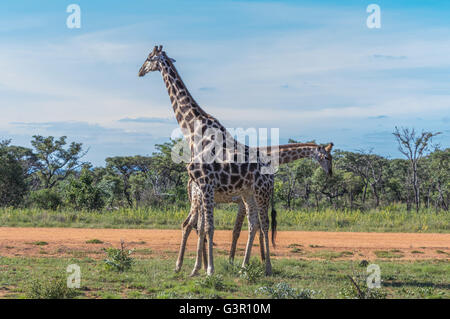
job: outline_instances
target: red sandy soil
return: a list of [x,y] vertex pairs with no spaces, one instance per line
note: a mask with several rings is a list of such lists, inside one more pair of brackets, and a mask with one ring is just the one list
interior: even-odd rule
[[[104,258],[103,247],[120,247],[120,241],[124,240],[127,248],[135,248],[135,255],[142,257],[160,256],[173,257],[178,252],[181,236],[181,230],[129,229],[89,229],[67,228],[20,228],[0,227],[0,256],[71,257],[79,257]],[[396,260],[450,259],[450,234],[420,233],[382,233],[281,231],[277,235],[277,248],[271,247],[271,255],[276,258],[283,257],[302,259],[314,259],[329,258],[353,260],[372,260],[376,259],[375,251],[392,251],[399,256]],[[214,231],[215,255],[227,255],[231,242],[231,231],[220,231]],[[197,241],[197,235],[193,231],[188,242],[187,251],[189,257],[194,254]],[[238,243],[237,257],[242,257],[248,232],[243,231]],[[259,255],[259,241],[256,237],[252,255]],[[89,244],[85,241],[94,239],[102,240],[102,244]],[[342,256],[338,256],[338,252],[350,252]],[[43,245],[37,245],[36,242],[47,242]]]

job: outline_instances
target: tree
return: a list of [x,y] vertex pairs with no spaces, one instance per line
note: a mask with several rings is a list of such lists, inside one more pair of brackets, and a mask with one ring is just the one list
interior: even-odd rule
[[430,174],[434,185],[436,186],[437,194],[436,198],[437,204],[436,206],[440,205],[444,209],[448,211],[449,209],[450,182],[450,148],[446,148],[448,149],[442,150],[437,149],[432,153],[430,155],[431,162],[430,165]]
[[112,157],[106,158],[107,169],[109,170],[109,175],[113,175],[119,176],[122,182],[122,186],[121,188],[124,196],[129,206],[132,207],[133,205],[133,201],[131,195],[131,190],[130,178],[132,174],[136,171],[137,167],[136,162],[137,164],[136,158],[131,156],[125,157],[118,156],[116,157]]
[[22,202],[23,198],[27,191],[27,185],[25,180],[26,176],[24,169],[20,161],[17,157],[14,148],[9,146],[10,142],[9,140],[5,141],[0,141],[0,206],[17,206]]
[[36,134],[31,142],[34,149],[36,158],[37,159],[36,168],[37,174],[41,182],[41,186],[45,189],[51,189],[59,182],[64,180],[85,163],[80,162],[80,160],[87,152],[82,150],[82,143],[78,143],[72,142],[67,149],[63,148],[67,144],[65,135],[56,140],[53,136],[45,137]]
[[73,177],[68,180],[68,185],[66,186],[65,195],[67,203],[77,209],[99,210],[103,208],[105,204],[104,198],[106,195],[104,191],[99,187],[95,185],[94,180],[94,175],[89,164],[83,167],[79,178]]
[[300,197],[307,203],[312,190],[312,176],[317,165],[317,164],[310,159],[302,159],[280,166],[276,174],[275,183],[276,196],[286,202],[287,209],[291,209],[293,200]]
[[[337,169],[333,170],[333,176],[329,176],[324,172],[322,168],[317,168],[314,173],[312,178],[314,191],[321,194],[326,196],[329,201],[334,207],[336,210],[337,206],[337,200],[345,194],[347,193],[344,176],[345,171]],[[316,206],[318,206],[317,199],[316,200]]]
[[389,202],[407,202],[407,205],[410,205],[411,199],[410,192],[407,186],[408,184],[408,162],[403,159],[393,159],[389,161],[385,170],[385,181],[384,186],[385,195]]
[[418,178],[418,163],[428,152],[431,146],[432,138],[441,133],[439,132],[435,133],[423,131],[419,134],[414,129],[395,127],[395,131],[393,133],[398,143],[398,149],[407,159],[410,163],[410,167],[411,181],[414,192],[414,200],[416,207],[416,211],[419,211],[420,205],[420,186]]
[[[350,172],[360,177],[363,184],[363,188],[362,201],[364,203],[366,202],[367,192],[368,187],[371,185],[371,167],[372,166],[368,165],[369,156],[368,156],[362,152],[357,153],[353,152],[340,151],[336,150],[334,160],[335,158],[336,167],[345,171]],[[372,184],[374,183],[372,180]]]

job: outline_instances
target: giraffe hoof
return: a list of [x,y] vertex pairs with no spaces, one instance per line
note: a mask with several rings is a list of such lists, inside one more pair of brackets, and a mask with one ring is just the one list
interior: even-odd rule
[[198,271],[194,271],[196,270],[192,271],[190,275],[188,276],[190,277],[194,277],[198,276]]
[[180,272],[181,268],[182,267],[176,267],[174,270],[175,274],[176,273]]

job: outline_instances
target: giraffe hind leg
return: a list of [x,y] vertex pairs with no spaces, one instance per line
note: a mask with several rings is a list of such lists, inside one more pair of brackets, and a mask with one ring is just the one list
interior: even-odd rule
[[231,248],[230,249],[229,261],[232,263],[234,262],[235,252],[236,254],[237,242],[238,240],[241,232],[243,223],[246,215],[246,208],[244,203],[242,199],[240,199],[238,203],[238,212],[235,223],[233,231]]

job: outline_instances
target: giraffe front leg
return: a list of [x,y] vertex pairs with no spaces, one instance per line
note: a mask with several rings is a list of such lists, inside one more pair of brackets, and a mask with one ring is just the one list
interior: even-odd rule
[[179,272],[181,269],[183,263],[187,240],[195,224],[198,217],[198,209],[199,211],[198,201],[194,200],[191,203],[191,207],[190,212],[188,216],[185,220],[182,225],[182,238],[180,246],[180,248],[177,260],[175,270],[175,272]]
[[214,272],[213,249],[214,225],[214,220],[213,216],[214,208],[214,189],[210,185],[206,185],[206,186],[203,190],[203,195],[202,199],[203,205],[203,210],[205,213],[204,219],[205,233],[207,239],[208,255],[208,259],[207,276],[212,275]]
[[192,277],[198,275],[199,270],[200,270],[202,265],[202,261],[204,242],[205,237],[204,233],[205,233],[204,216],[203,212],[200,212],[201,217],[199,218],[199,222],[197,223],[198,235],[197,252],[196,261],[193,269],[190,275]]
[[238,203],[238,212],[232,235],[232,242],[230,250],[229,261],[233,264],[234,260],[237,244],[242,228],[242,227],[246,213],[246,210],[245,205],[242,199],[240,199]]

